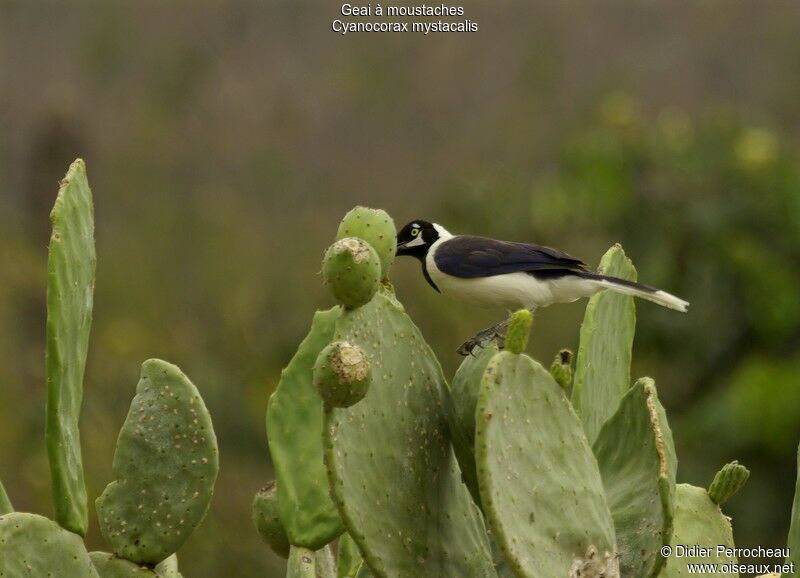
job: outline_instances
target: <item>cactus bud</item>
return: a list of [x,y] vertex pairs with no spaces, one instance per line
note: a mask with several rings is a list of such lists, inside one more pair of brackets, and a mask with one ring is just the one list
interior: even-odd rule
[[314,366],[313,379],[316,388],[326,405],[334,407],[349,407],[363,399],[367,392],[371,377],[370,365],[365,352],[358,346],[345,341],[338,341],[330,344],[321,351]]
[[261,537],[272,549],[275,553],[284,558],[289,558],[290,544],[285,529],[279,517],[278,506],[277,486],[275,482],[271,482],[255,495],[252,507],[252,519]]
[[749,470],[744,466],[740,465],[737,460],[725,465],[717,473],[709,488],[708,492],[709,496],[714,503],[721,505],[725,503],[743,487],[747,480],[750,474]]
[[512,314],[505,342],[505,349],[513,353],[518,354],[523,352],[527,347],[529,335],[533,319],[533,314],[528,309],[521,309]]
[[369,243],[375,250],[380,260],[381,266],[381,278],[387,277],[396,253],[396,238],[397,232],[392,218],[383,210],[358,206],[347,213],[340,223],[337,233],[337,239],[342,239],[348,237],[357,237]]
[[572,366],[573,352],[567,349],[562,349],[556,356],[550,368],[550,372],[554,379],[563,389],[567,389],[571,386],[573,377],[573,370]]
[[335,298],[348,309],[354,309],[368,303],[377,291],[380,283],[381,265],[377,254],[374,249],[364,240],[352,237],[337,240],[326,252],[323,263],[323,272],[326,282]]

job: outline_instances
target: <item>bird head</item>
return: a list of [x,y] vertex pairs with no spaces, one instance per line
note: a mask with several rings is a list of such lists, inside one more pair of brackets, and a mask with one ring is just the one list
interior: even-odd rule
[[413,220],[401,229],[397,236],[397,255],[401,256],[405,255],[423,259],[432,245],[444,235],[448,235],[442,227],[434,223],[422,220]]

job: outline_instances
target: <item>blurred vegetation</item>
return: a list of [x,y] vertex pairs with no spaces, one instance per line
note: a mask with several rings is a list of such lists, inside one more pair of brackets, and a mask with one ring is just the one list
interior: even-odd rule
[[[639,278],[691,301],[687,316],[641,302],[632,376],[653,375],[672,421],[679,456],[679,480],[706,485],[720,465],[736,457],[753,471],[748,487],[729,504],[738,546],[785,544],[800,429],[800,155],[800,68],[796,29],[800,8],[796,3],[701,3],[662,5],[524,3],[506,9],[468,2],[466,12],[482,26],[477,35],[340,37],[326,30],[335,10],[328,2],[145,3],[74,4],[0,2],[0,265],[0,475],[18,509],[51,513],[44,448],[44,292],[49,208],[69,161],[86,157],[96,205],[98,260],[94,326],[85,390],[83,441],[90,495],[98,495],[109,479],[115,439],[144,358],[169,358],[192,376],[212,412],[220,443],[221,471],[210,517],[180,552],[187,577],[224,576],[234,558],[236,576],[280,576],[282,565],[260,542],[250,522],[250,499],[271,476],[264,429],[266,400],[316,308],[330,304],[318,274],[321,256],[345,211],[357,203],[383,207],[401,224],[415,217],[437,220],[452,230],[554,245],[595,264],[607,246],[620,240],[639,269]],[[502,314],[444,302],[422,280],[416,263],[399,261],[392,276],[398,292],[451,375],[458,361],[455,346]],[[561,347],[576,347],[583,302],[546,309],[538,314],[530,350],[547,361]],[[94,519],[88,545],[101,545]]]

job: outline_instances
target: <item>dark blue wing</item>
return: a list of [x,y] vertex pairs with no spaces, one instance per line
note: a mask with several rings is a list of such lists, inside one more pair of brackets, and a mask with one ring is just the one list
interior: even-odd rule
[[517,272],[542,272],[549,271],[556,272],[585,271],[586,267],[583,262],[563,252],[547,247],[531,244],[508,242],[473,236],[457,236],[440,244],[436,249],[434,256],[435,264],[443,273],[462,278],[477,278]]

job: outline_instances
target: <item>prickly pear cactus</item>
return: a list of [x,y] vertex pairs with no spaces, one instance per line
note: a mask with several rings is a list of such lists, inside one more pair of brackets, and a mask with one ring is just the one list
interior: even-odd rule
[[563,349],[557,353],[550,367],[550,373],[558,384],[566,391],[572,386],[573,374],[572,361],[574,356],[571,350]]
[[167,558],[155,567],[155,571],[159,578],[183,578],[179,570],[178,560],[176,554],[173,554]]
[[142,564],[157,564],[177,550],[201,521],[208,510],[218,469],[218,449],[210,416],[196,388],[177,366],[154,359],[144,362],[136,393],[118,439],[113,465],[116,480],[108,485],[96,502],[101,531],[117,556]]
[[489,577],[494,575],[488,541],[479,513],[461,480],[461,474],[449,443],[443,409],[444,397],[444,380],[438,363],[417,329],[388,290],[382,290],[368,304],[344,314],[337,323],[336,338],[358,344],[366,351],[372,368],[373,379],[366,397],[351,408],[331,408],[327,411],[325,432],[326,462],[333,495],[348,530],[375,575],[384,578],[416,578],[423,576]]
[[91,560],[100,578],[159,578],[157,574],[149,568],[139,565],[127,560],[105,552],[91,552],[90,555]]
[[[731,524],[729,519],[720,510],[719,506],[711,501],[705,489],[685,484],[677,484],[676,489],[676,504],[673,535],[671,542],[673,554],[666,562],[659,576],[661,578],[674,578],[685,577],[698,574],[691,574],[688,569],[688,564],[723,564],[736,563],[736,557],[717,556],[716,551],[717,546],[734,547]],[[689,556],[676,557],[674,548],[692,545],[710,549],[711,555],[707,557]],[[738,573],[718,573],[713,575],[731,578],[738,578]]]
[[796,568],[800,568],[800,447],[799,445],[797,460],[797,474],[795,492],[791,512],[790,525],[787,542],[789,550],[789,555],[785,563],[794,563]]
[[336,562],[332,551],[329,545],[315,552],[316,578],[336,578]]
[[363,559],[359,551],[357,546],[348,533],[344,533],[341,537],[338,545],[336,578],[356,578],[357,573],[363,562]]
[[[577,356],[572,396],[572,403],[580,417],[590,443],[594,442],[604,422],[614,414],[622,397],[630,387],[630,373],[631,351],[635,329],[635,305],[632,297],[608,291],[602,291],[589,299],[580,333],[580,345]],[[602,258],[599,269],[600,273],[636,281],[636,271],[631,261],[626,256],[621,246],[617,244],[608,250]]]
[[314,551],[303,547],[296,546],[292,546],[288,561],[286,578],[317,578],[316,567],[316,556]]
[[381,274],[380,260],[376,252],[368,243],[361,239],[353,237],[349,237],[338,240],[328,248],[324,257],[322,270],[325,281],[334,297],[344,306],[349,309],[360,307],[369,301],[376,292],[380,284]]
[[273,481],[258,492],[255,497],[252,508],[252,515],[253,521],[261,537],[272,549],[275,553],[284,558],[288,558],[290,549],[290,543],[284,527],[279,516],[277,485]]
[[623,576],[656,577],[664,561],[659,549],[670,541],[675,507],[675,480],[677,464],[672,436],[664,410],[658,399],[655,385],[650,378],[639,379],[623,398],[616,413],[605,423],[593,447],[599,465],[605,491],[614,522],[620,554],[620,571]]
[[319,355],[313,369],[313,378],[316,389],[325,404],[335,407],[349,407],[362,399],[366,395],[371,378],[370,365],[365,352],[358,346],[345,341],[336,341],[325,347]]
[[489,362],[499,350],[495,342],[491,342],[485,349],[481,348],[476,349],[473,354],[465,357],[452,380],[449,397],[449,405],[447,416],[452,444],[463,474],[464,481],[471,493],[476,503],[480,504],[480,500],[474,454],[475,442],[475,410],[483,374]]
[[541,365],[526,356],[504,351],[493,356],[484,374],[476,410],[476,462],[482,502],[492,532],[506,561],[517,577],[524,578],[539,578],[543,576],[603,575],[608,577],[619,576],[616,557],[614,526],[604,493],[598,467],[581,425],[559,385]]
[[743,487],[750,475],[750,471],[744,466],[738,463],[737,460],[727,464],[716,474],[714,479],[709,487],[708,493],[711,500],[716,504],[721,505],[725,503]]
[[396,253],[396,229],[392,218],[383,210],[358,206],[347,213],[340,223],[337,233],[337,239],[342,239],[346,237],[356,237],[362,239],[375,249],[381,263],[381,276],[386,279]]
[[322,547],[345,530],[328,488],[328,480],[323,460],[323,447],[321,439],[323,428],[323,405],[314,386],[312,376],[313,366],[321,350],[333,340],[336,321],[343,311],[338,306],[315,315],[308,335],[303,341],[287,367],[283,370],[278,387],[270,399],[267,412],[267,429],[269,446],[279,489],[278,500],[280,516],[291,543],[314,550]]
[[47,310],[47,348],[46,352],[47,382],[46,439],[51,472],[56,521],[69,530],[84,535],[88,527],[88,511],[80,444],[79,419],[83,393],[83,380],[91,325],[95,276],[94,218],[91,194],[83,161],[78,159],[70,167],[60,186],[56,201],[51,213],[52,231],[48,254]]
[[27,513],[11,513],[0,516],[0,576],[12,578],[40,578],[47,577],[70,578],[99,578],[80,537],[74,533],[64,529],[54,522],[41,516]]

